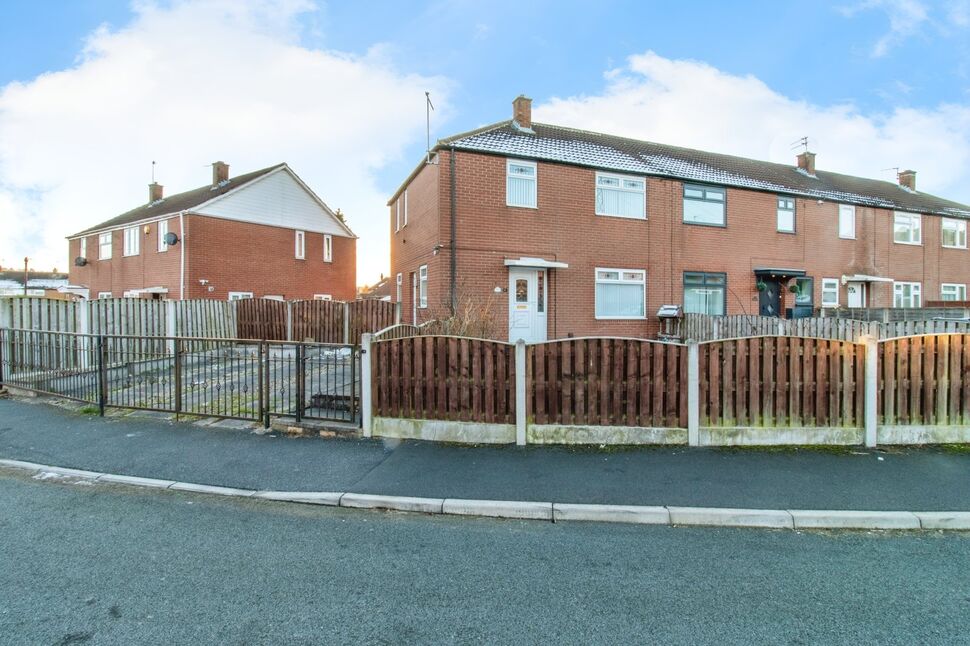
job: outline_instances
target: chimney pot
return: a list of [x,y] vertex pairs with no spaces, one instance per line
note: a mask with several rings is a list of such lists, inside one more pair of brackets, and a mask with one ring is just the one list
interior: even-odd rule
[[912,170],[903,170],[898,172],[898,181],[900,186],[915,192],[916,190],[916,171]]
[[532,125],[531,107],[532,99],[524,95],[520,95],[513,100],[513,120],[522,128],[531,129]]
[[215,186],[229,179],[229,165],[222,161],[217,161],[212,164],[212,185]]
[[807,151],[805,151],[797,155],[797,166],[811,176],[815,176],[816,172],[815,167],[815,153]]
[[149,185],[149,202],[150,204],[163,199],[163,185],[154,182]]

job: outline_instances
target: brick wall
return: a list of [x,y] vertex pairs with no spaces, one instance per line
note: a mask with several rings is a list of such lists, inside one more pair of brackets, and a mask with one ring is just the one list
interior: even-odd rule
[[[310,299],[315,294],[330,294],[334,300],[353,300],[356,295],[356,239],[333,236],[333,262],[323,261],[323,234],[306,232],[305,259],[295,259],[294,230],[187,214],[185,218],[186,235],[178,244],[163,252],[157,250],[157,223],[150,224],[148,234],[140,224],[141,247],[138,256],[123,257],[123,230],[113,231],[113,251],[111,260],[98,260],[98,234],[87,236],[87,266],[75,267],[72,260],[79,255],[80,240],[69,241],[71,268],[69,276],[71,284],[89,287],[91,298],[97,298],[98,293],[110,291],[114,297],[121,297],[126,290],[160,286],[168,288],[168,298],[180,298],[180,245],[186,244],[186,298],[205,298],[226,299],[230,291],[253,292],[254,296],[279,295],[287,299]],[[180,234],[178,217],[169,220],[169,231]]]

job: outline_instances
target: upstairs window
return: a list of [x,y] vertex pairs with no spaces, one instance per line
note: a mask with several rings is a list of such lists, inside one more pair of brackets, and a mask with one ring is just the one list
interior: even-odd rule
[[408,225],[408,192],[406,188],[403,195],[403,218],[402,227]]
[[839,280],[831,278],[822,278],[822,307],[837,307],[839,304]]
[[332,235],[326,233],[323,238],[323,260],[326,262],[332,262],[333,250]]
[[401,227],[401,203],[400,198],[395,202],[395,231],[399,231]]
[[79,256],[83,258],[87,258],[87,252],[86,237],[79,238]]
[[157,231],[158,235],[157,244],[158,242],[157,248],[158,252],[164,252],[168,250],[168,245],[165,239],[168,233],[168,220],[163,220],[158,222]]
[[901,308],[917,308],[921,306],[921,284],[917,282],[894,282],[894,307]]
[[99,259],[111,259],[112,255],[112,233],[110,232],[99,234]]
[[295,231],[295,259],[305,259],[305,231]]
[[507,160],[507,205],[515,207],[537,208],[537,167],[534,162]]
[[953,284],[943,283],[941,286],[941,299],[944,301],[966,301],[966,284]]
[[684,312],[717,315],[724,315],[726,311],[726,273],[695,272],[684,272]]
[[419,267],[418,292],[419,308],[427,308],[428,304],[428,265],[423,265]]
[[795,233],[795,199],[786,197],[777,197],[777,232]]
[[139,254],[140,248],[140,239],[138,227],[130,227],[125,229],[124,228],[123,251],[124,256],[134,256]]
[[838,228],[840,238],[849,239],[855,239],[856,235],[855,216],[855,207],[851,205],[839,205],[839,212]]
[[721,188],[685,184],[683,195],[683,222],[691,224],[698,224],[714,226],[726,226],[725,210],[726,190]]
[[900,244],[906,244],[917,245],[921,244],[921,216],[918,214],[895,212],[894,217],[894,242]]
[[942,243],[943,247],[967,249],[966,221],[946,218],[942,218]]
[[646,272],[642,270],[612,269],[597,268],[595,276],[595,318],[600,319],[645,319],[645,295],[646,287],[645,276]]
[[610,216],[645,219],[645,180],[640,178],[596,172],[595,209],[596,215]]

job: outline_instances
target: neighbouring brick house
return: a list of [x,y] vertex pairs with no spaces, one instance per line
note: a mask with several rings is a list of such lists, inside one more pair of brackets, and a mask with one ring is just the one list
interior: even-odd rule
[[133,296],[176,299],[268,297],[286,299],[354,300],[356,289],[356,235],[285,163],[230,178],[228,165],[217,161],[213,166],[212,184],[164,198],[161,184],[150,184],[148,203],[69,237],[70,284],[87,290],[90,298]]
[[488,307],[495,319],[495,337],[532,340],[588,335],[642,336],[658,330],[657,310],[664,304],[682,304],[686,312],[725,314],[803,315],[824,307],[913,307],[925,300],[965,300],[970,271],[967,231],[970,207],[915,190],[915,171],[899,172],[899,184],[816,170],[814,153],[801,153],[795,167],[531,122],[531,100],[521,96],[513,102],[513,119],[441,140],[390,199],[391,269],[404,320],[420,322],[441,315],[469,299]]

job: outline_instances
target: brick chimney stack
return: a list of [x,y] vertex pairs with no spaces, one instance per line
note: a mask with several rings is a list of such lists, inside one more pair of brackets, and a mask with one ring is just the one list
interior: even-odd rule
[[797,156],[797,164],[798,168],[804,171],[811,176],[815,176],[815,153],[806,150],[798,155]]
[[158,184],[157,182],[152,182],[154,183],[149,184],[149,203],[153,203],[162,199],[163,199],[163,185]]
[[222,161],[217,161],[212,164],[212,185],[215,186],[229,179],[229,165]]
[[898,182],[900,186],[915,192],[916,190],[916,171],[912,170],[903,170],[898,172]]
[[520,95],[513,100],[513,120],[522,128],[531,129],[532,125],[531,104],[533,100],[524,95]]

